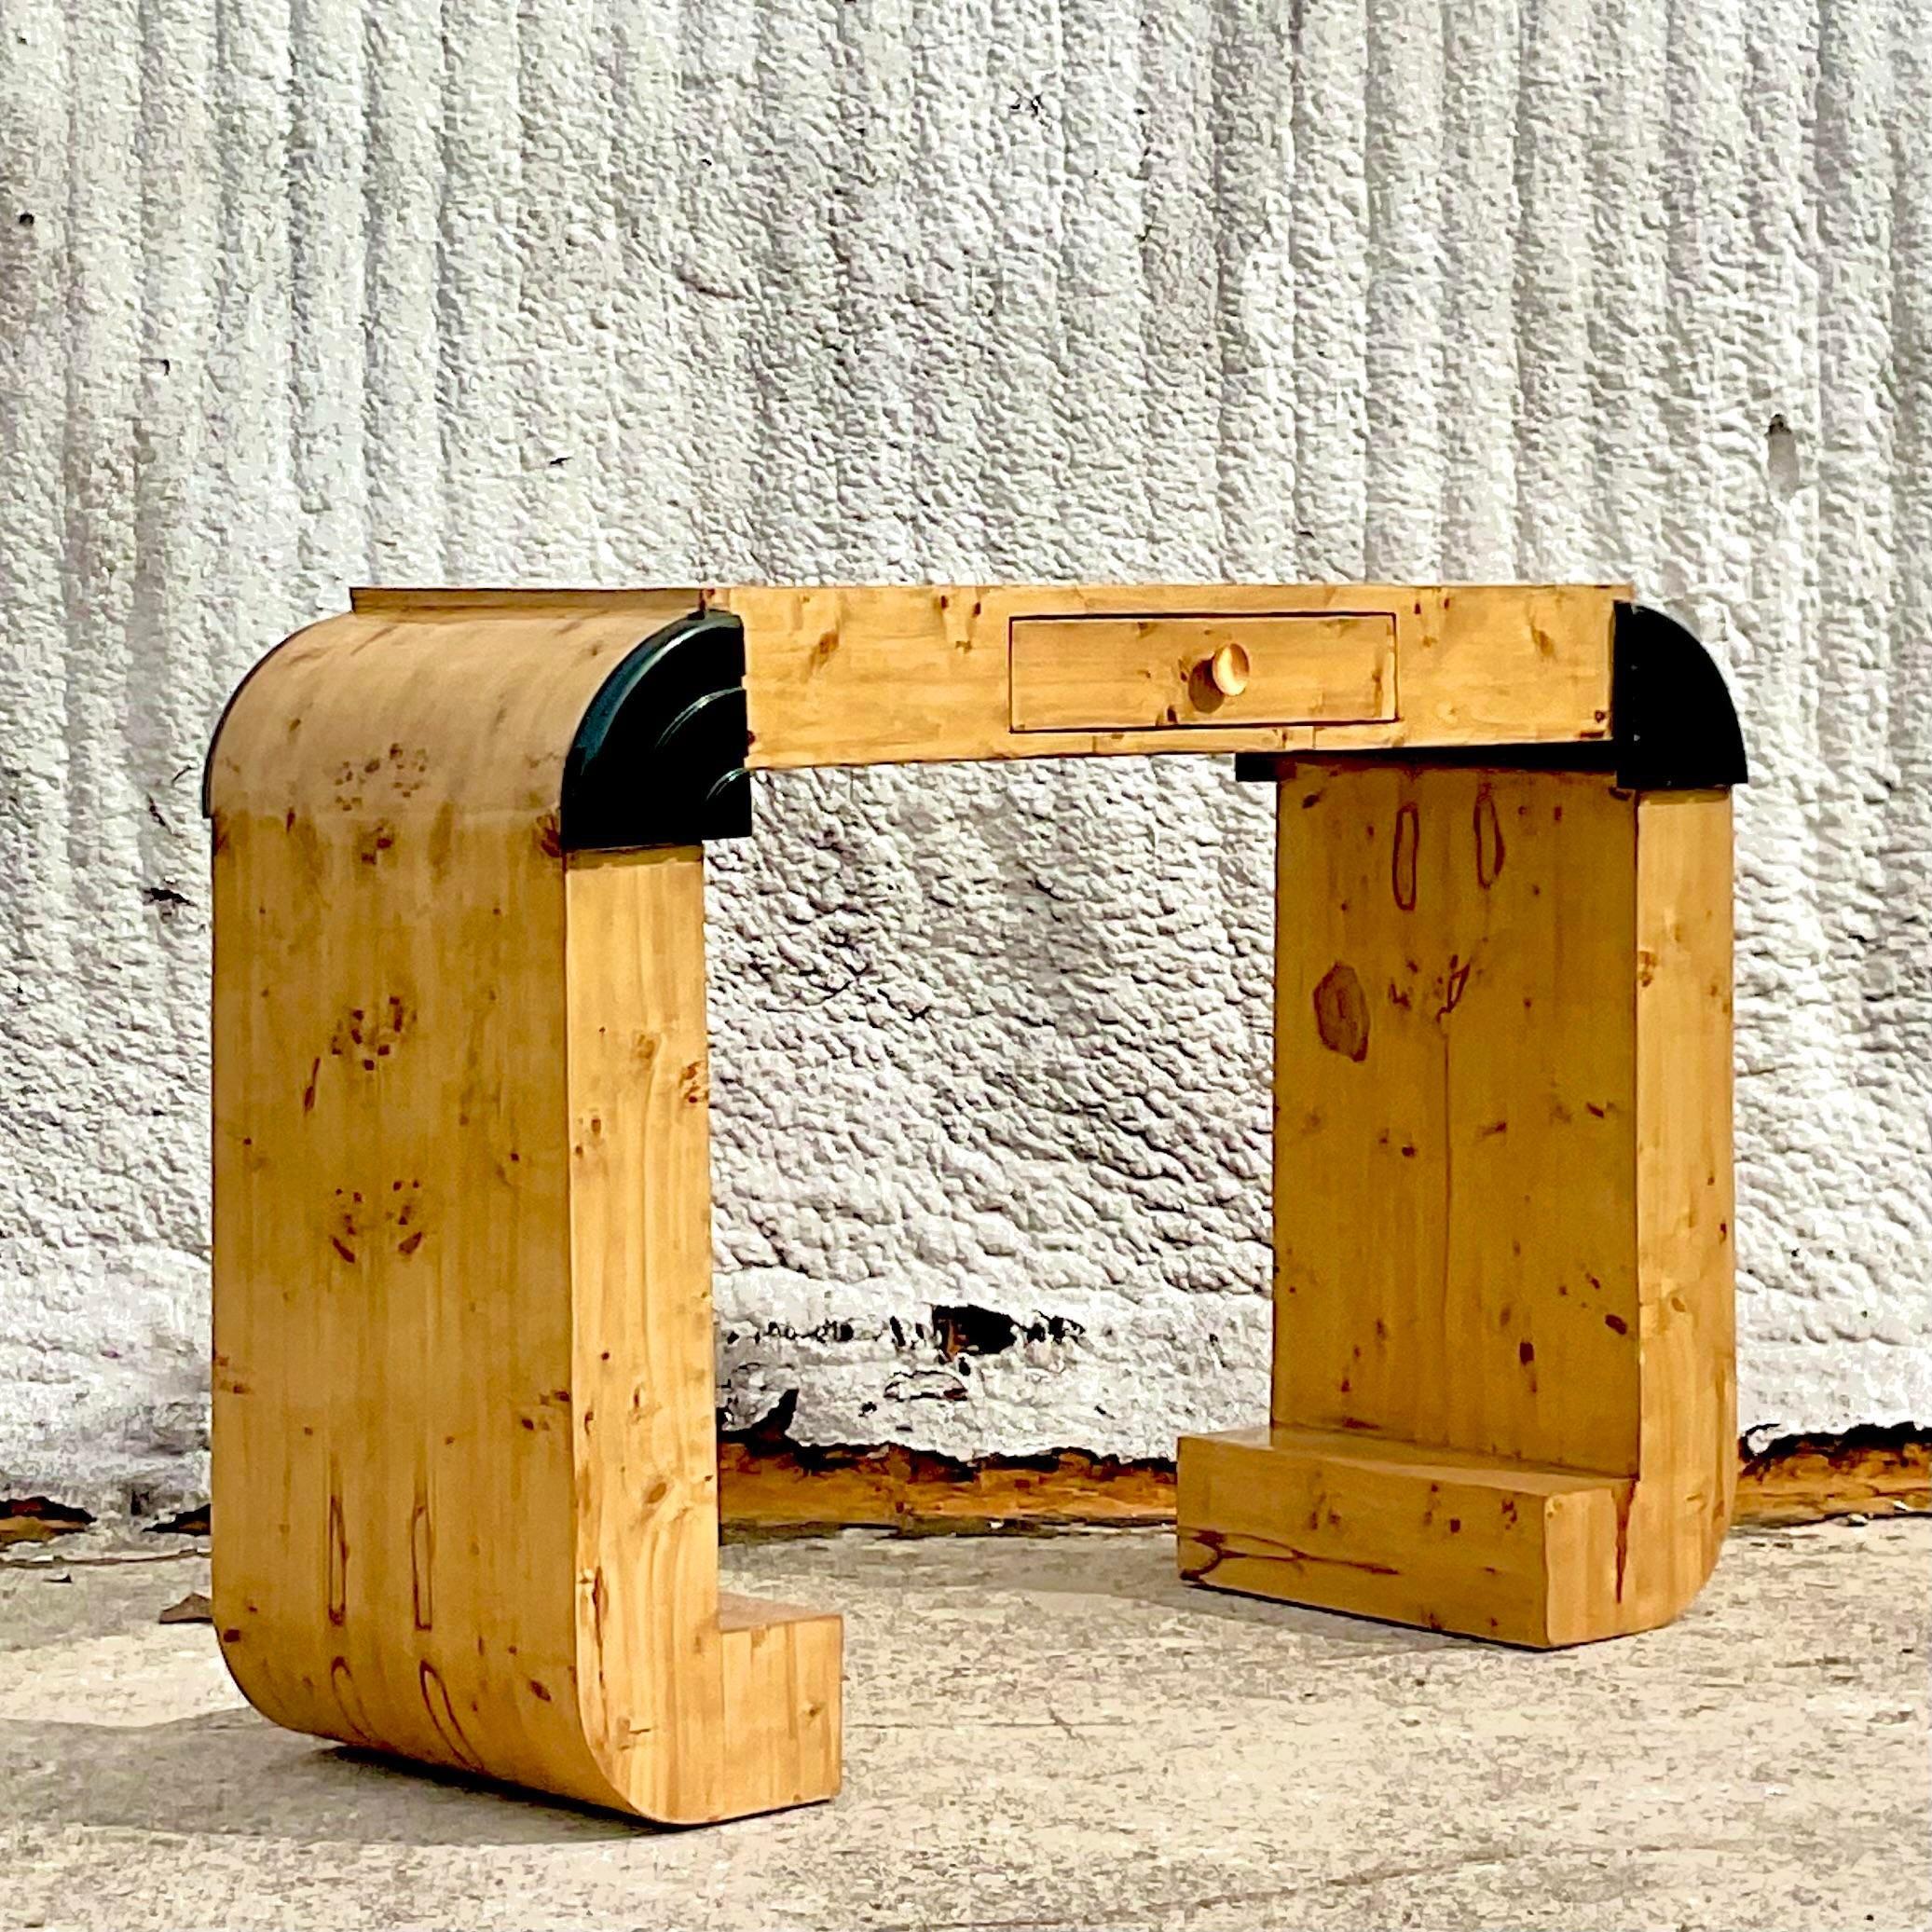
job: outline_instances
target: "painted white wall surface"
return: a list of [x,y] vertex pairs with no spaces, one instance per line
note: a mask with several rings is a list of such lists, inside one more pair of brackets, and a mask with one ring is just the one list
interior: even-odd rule
[[[1932,1417],[1932,9],[1912,0],[481,0],[461,7],[322,0],[4,0],[0,68],[0,1487],[141,1506],[199,1488],[206,1421],[208,884],[197,778],[220,703],[256,655],[363,582],[581,583],[764,579],[1626,579],[1704,637],[1733,679],[1757,775],[1738,800],[1741,1421],[1767,1432]],[[1259,1419],[1265,1399],[1270,855],[1267,800],[1216,760],[820,773],[760,782],[756,841],[713,849],[718,1302],[725,1408],[816,1443],[899,1441],[955,1453],[1168,1452],[1177,1428]]]

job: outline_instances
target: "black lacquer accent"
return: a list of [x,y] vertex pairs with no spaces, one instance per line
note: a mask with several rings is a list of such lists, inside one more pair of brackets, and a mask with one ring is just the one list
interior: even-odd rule
[[566,760],[560,806],[560,843],[566,851],[691,844],[751,833],[751,790],[745,762],[748,742],[743,625],[735,614],[702,610],[674,621],[640,644],[611,672],[583,715]]
[[1747,762],[1739,721],[1721,673],[1700,641],[1686,628],[1663,613],[1644,606],[1619,602],[1615,615],[1611,713],[1619,784],[1634,790],[1700,789],[1735,787],[1748,782]]

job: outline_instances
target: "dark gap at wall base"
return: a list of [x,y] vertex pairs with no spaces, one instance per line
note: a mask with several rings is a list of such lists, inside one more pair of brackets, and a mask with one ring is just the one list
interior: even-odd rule
[[[1162,1527],[1174,1517],[1174,1473],[1172,1460],[1107,1458],[1072,1449],[970,1461],[896,1445],[815,1446],[758,1429],[719,1440],[719,1504],[726,1541],[808,1535],[852,1528],[872,1528],[902,1534],[1039,1534],[1071,1527]],[[1735,1525],[1745,1527],[1789,1525],[1845,1516],[1932,1514],[1932,1429],[1914,1423],[1889,1427],[1861,1426],[1835,1435],[1791,1435],[1741,1447]],[[0,1499],[0,1544],[42,1543],[84,1529],[95,1520],[87,1512],[43,1496]],[[206,1505],[142,1526],[151,1533],[206,1538],[212,1528]]]
[[[968,1461],[896,1446],[813,1447],[755,1431],[719,1442],[720,1506],[727,1540],[872,1526],[904,1534],[1032,1532],[1069,1527],[1157,1525],[1172,1521],[1175,1473],[1172,1459],[1122,1460],[1071,1450]],[[1734,1524],[1750,1528],[1843,1516],[1932,1514],[1932,1429],[1912,1422],[1894,1427],[1863,1426],[1837,1435],[1791,1435],[1757,1446],[1742,1442]]]
[[88,1528],[96,1519],[87,1511],[59,1502],[41,1494],[16,1498],[0,1498],[0,1550],[17,1543],[39,1543]]
[[1735,1523],[1763,1526],[1805,1522],[1852,1514],[1932,1514],[1932,1429],[1910,1423],[1892,1426],[1862,1425],[1836,1434],[1778,1436],[1754,1447],[1748,1436],[1740,1446],[1741,1459]]

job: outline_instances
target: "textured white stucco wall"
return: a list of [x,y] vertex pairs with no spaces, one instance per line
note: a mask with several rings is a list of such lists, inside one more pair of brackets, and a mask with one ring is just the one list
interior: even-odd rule
[[[204,1430],[207,896],[197,771],[220,701],[254,655],[363,582],[627,582],[703,578],[1629,578],[1704,635],[1732,673],[1760,775],[1739,801],[1742,1420],[1772,1431],[1932,1416],[1932,22],[1916,0],[1295,0],[486,1],[359,7],[347,0],[0,0],[0,1490],[192,1492]],[[1211,763],[1109,763],[806,775],[760,785],[757,842],[718,850],[714,877],[721,1375],[735,1420],[779,1409],[800,1439],[1162,1453],[1178,1425],[1254,1418],[1263,1403],[1268,836],[1263,800]],[[947,1363],[935,1307],[1008,1314],[1013,1345]]]

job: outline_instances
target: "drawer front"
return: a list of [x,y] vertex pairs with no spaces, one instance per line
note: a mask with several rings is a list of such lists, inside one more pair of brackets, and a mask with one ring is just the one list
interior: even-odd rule
[[1010,625],[1011,727],[1014,732],[1130,730],[1370,721],[1395,718],[1395,620],[1391,613],[1313,612],[1221,616],[1149,614],[1014,618]]

